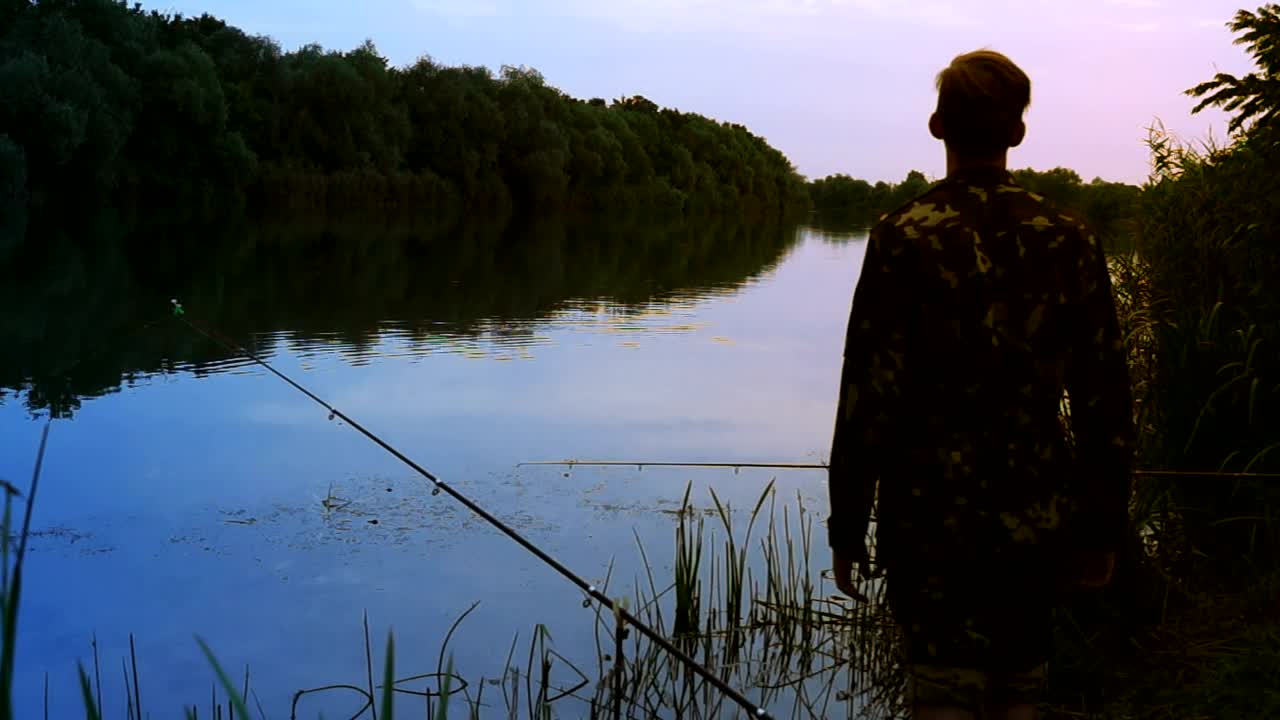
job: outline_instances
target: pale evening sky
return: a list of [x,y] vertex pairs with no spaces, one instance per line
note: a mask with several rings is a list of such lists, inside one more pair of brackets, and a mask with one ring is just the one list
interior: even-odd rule
[[613,98],[641,94],[660,104],[743,124],[784,152],[809,178],[839,172],[872,180],[898,181],[913,168],[935,177],[944,174],[942,147],[927,134],[926,121],[935,101],[934,76],[955,54],[987,46],[1007,54],[1033,79],[1027,141],[1011,153],[1010,166],[1046,169],[1061,165],[1076,169],[1086,181],[1094,177],[1139,183],[1148,175],[1145,129],[1156,118],[1185,139],[1225,138],[1225,115],[1212,110],[1191,117],[1194,100],[1180,93],[1220,70],[1239,75],[1254,69],[1251,60],[1224,26],[1239,8],[1258,7],[1238,0],[371,0],[336,2],[313,0],[168,0],[145,4],[150,8],[193,15],[208,12],[250,32],[272,36],[288,51],[311,41],[330,49],[349,50],[368,37],[396,65],[407,65],[423,54],[450,65],[527,65],[540,70],[551,84],[576,97]]

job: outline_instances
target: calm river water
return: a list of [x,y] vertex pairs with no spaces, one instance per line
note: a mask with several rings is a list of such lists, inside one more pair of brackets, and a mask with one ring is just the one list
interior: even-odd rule
[[[0,476],[26,489],[45,420],[54,416],[34,515],[18,641],[17,717],[39,717],[47,671],[52,718],[78,714],[75,662],[90,659],[96,632],[107,717],[126,717],[121,663],[134,633],[142,698],[150,717],[177,717],[185,703],[208,703],[212,676],[192,636],[204,637],[236,675],[249,663],[256,695],[271,718],[287,717],[293,691],[323,684],[365,682],[362,615],[367,610],[375,646],[394,628],[400,675],[430,672],[448,626],[475,601],[481,601],[449,643],[459,675],[499,676],[512,638],[544,622],[562,654],[589,658],[593,653],[592,615],[573,586],[363,437],[257,365],[232,356],[168,316],[168,299],[178,297],[190,317],[256,349],[276,366],[505,520],[587,579],[599,582],[614,559],[614,586],[624,593],[640,572],[636,538],[669,583],[676,508],[688,482],[698,505],[710,504],[709,487],[738,507],[750,506],[770,479],[821,514],[826,505],[824,475],[810,471],[528,467],[521,461],[559,459],[821,462],[829,447],[845,322],[864,247],[862,234],[795,227],[585,225],[545,222],[508,226],[267,225],[230,221],[216,228],[109,221],[90,242],[82,232],[28,227],[25,243],[7,243],[0,266]],[[308,716],[351,714],[346,705],[312,702]],[[815,527],[815,557],[825,564],[823,528]]]

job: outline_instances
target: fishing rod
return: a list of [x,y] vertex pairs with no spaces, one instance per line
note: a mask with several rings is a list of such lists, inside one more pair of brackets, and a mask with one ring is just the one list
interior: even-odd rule
[[[641,470],[645,467],[732,468],[756,468],[794,470],[828,470],[829,465],[819,463],[755,462],[692,462],[609,460],[578,460],[571,459],[558,461],[529,461],[518,463],[516,467],[529,466],[634,466]],[[1138,470],[1131,474],[1150,477],[1177,476],[1247,478],[1280,479],[1280,473],[1221,472],[1217,471],[1180,471]]]
[[538,558],[628,624],[634,627],[666,652],[674,657],[755,717],[769,719],[768,711],[754,703],[621,606],[516,531],[354,420],[254,354],[218,333],[191,320],[177,299],[171,299],[172,314],[187,326],[231,351],[245,357],[264,368],[330,412],[329,419],[339,418],[433,484],[432,494],[436,495],[443,491]]

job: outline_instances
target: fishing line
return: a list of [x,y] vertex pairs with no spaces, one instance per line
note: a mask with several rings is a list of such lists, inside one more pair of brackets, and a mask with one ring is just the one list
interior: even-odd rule
[[561,461],[529,461],[518,463],[516,467],[531,466],[636,466],[638,470],[647,467],[695,467],[718,468],[814,469],[828,469],[828,466],[821,464],[799,463],[739,462],[687,462],[607,460],[598,461],[584,460],[565,460]]
[[[688,462],[629,460],[564,460],[560,461],[529,461],[518,463],[516,467],[529,466],[566,466],[571,468],[575,466],[618,466],[627,467],[634,466],[638,469],[651,467],[734,468],[758,468],[792,470],[829,470],[829,465],[816,463],[758,462]],[[1219,471],[1137,470],[1131,473],[1136,476],[1151,477],[1217,477],[1240,478],[1280,479],[1280,473],[1227,472]]]
[[171,301],[173,315],[193,330],[258,364],[330,412],[329,419],[339,418],[432,483],[434,487],[432,494],[446,493],[541,560],[621,619],[635,628],[670,655],[674,657],[757,718],[770,718],[765,709],[758,706],[651,628],[558,561],[497,518],[354,420],[240,345],[191,320],[180,303],[175,298]]

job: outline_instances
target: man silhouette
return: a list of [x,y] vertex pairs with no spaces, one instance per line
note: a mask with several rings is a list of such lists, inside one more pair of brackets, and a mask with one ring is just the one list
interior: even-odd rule
[[[910,702],[916,719],[1033,718],[1051,642],[1051,614],[1065,592],[1109,583],[1117,550],[1127,534],[1133,427],[1129,380],[1106,261],[1097,237],[1076,217],[1017,185],[1006,168],[1007,150],[1022,142],[1031,81],[1005,55],[985,50],[958,56],[937,78],[938,103],[928,125],[933,136],[945,142],[948,176],[922,195],[882,218],[870,233],[850,316],[829,473],[831,511],[828,526],[837,586],[856,598],[853,574],[869,578],[866,539],[873,503],[876,507],[876,565],[884,570],[889,607],[905,638]],[[1064,395],[1070,412],[1064,424]]]

